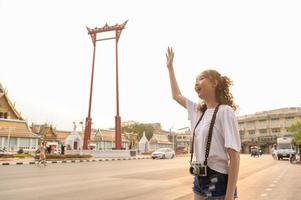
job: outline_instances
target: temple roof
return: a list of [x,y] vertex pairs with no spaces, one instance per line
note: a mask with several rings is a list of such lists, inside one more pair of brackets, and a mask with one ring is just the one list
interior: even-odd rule
[[[115,130],[109,130],[99,129],[95,135],[91,135],[91,141],[101,141],[114,142],[115,140]],[[125,137],[125,136],[122,132],[122,141],[124,142],[128,142],[128,141]]]
[[7,111],[11,111],[11,112],[13,115],[8,116],[12,119],[16,119],[23,120],[22,116],[21,118],[21,113],[18,112],[15,107],[15,103],[14,105],[10,100],[7,95],[7,91],[3,88],[2,84],[0,82],[0,101],[2,101],[1,105],[0,103],[0,109],[2,106],[2,109],[7,109]]
[[153,135],[149,142],[151,143],[166,144],[172,144],[168,139],[168,135],[162,134],[153,134]]
[[68,131],[56,130],[56,132],[57,138],[61,140],[62,141],[64,141],[68,136],[71,132],[72,131]]
[[59,138],[57,136],[56,132],[52,126],[51,124],[50,126],[46,126],[42,127],[39,133],[39,135],[43,136],[43,139],[47,140],[48,139],[53,139],[58,140]]
[[9,134],[11,138],[12,137],[29,137],[38,138],[38,136],[36,134],[32,133],[30,129],[27,124],[27,122],[23,120],[19,120],[5,119],[0,118],[0,136],[8,137]]

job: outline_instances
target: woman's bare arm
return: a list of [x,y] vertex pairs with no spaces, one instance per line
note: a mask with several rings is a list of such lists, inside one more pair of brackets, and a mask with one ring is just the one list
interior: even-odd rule
[[182,95],[178,86],[178,84],[175,75],[173,67],[173,63],[174,53],[171,47],[168,47],[167,54],[166,52],[167,62],[167,66],[169,73],[170,82],[172,94],[173,99],[179,103],[181,105],[186,108],[186,98],[183,96]]
[[239,170],[240,156],[239,152],[236,151],[230,148],[228,148],[227,151],[229,155],[230,159],[229,169],[228,176],[228,180],[226,194],[225,200],[233,200],[235,190],[237,182]]

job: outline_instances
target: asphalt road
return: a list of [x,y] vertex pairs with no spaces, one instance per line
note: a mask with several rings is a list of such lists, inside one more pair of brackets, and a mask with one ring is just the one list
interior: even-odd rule
[[[157,199],[164,200],[185,200],[193,199],[192,190],[192,177],[188,172],[188,165],[189,157],[178,157],[171,160],[130,160],[77,163],[50,164],[43,168],[39,168],[33,165],[20,165],[0,166],[0,200],[57,200],[84,200],[122,200],[126,199],[133,200],[153,200]],[[259,200],[263,199],[286,200],[301,200],[301,164],[296,164],[292,165],[287,161],[281,161],[273,160],[270,155],[265,155],[258,158],[252,158],[248,155],[241,155],[241,165],[238,184],[238,192],[239,200]]]

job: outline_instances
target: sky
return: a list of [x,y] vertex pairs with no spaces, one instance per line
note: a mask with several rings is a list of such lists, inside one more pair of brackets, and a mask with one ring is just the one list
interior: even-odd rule
[[[215,69],[232,79],[234,84],[231,88],[235,101],[239,106],[237,116],[279,108],[301,106],[300,77],[301,67],[301,30],[300,26],[301,12],[301,4],[297,1],[261,0],[243,1],[239,0],[217,1],[188,0],[184,1],[176,0],[144,0],[111,0],[107,1],[77,0],[25,0],[0,0],[0,82],[8,91],[8,95],[12,101],[16,103],[16,108],[29,123],[50,123],[62,130],[72,130],[73,122],[84,121],[87,116],[93,49],[92,41],[86,30],[86,26],[91,28],[120,23],[129,20],[121,35],[118,46],[119,68],[120,114],[122,121],[133,120],[144,123],[152,123],[159,122],[165,130],[182,128],[189,125],[186,110],[172,100],[165,54],[168,46],[172,46],[175,52],[174,67],[180,90],[185,97],[195,101],[199,101],[194,89],[195,78],[202,70]],[[92,109],[93,128],[105,128],[114,127],[116,111],[115,66],[115,40],[97,42]],[[113,36],[99,34],[99,38]]]

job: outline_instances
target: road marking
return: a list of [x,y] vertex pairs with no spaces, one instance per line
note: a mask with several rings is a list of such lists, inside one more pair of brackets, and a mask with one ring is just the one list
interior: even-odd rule
[[275,186],[275,184],[271,184],[268,186],[273,187]]
[[265,193],[260,195],[262,196],[260,197],[266,197],[268,195]]
[[264,190],[268,191],[272,191],[272,189],[271,188],[267,188]]

